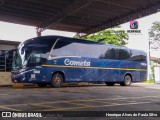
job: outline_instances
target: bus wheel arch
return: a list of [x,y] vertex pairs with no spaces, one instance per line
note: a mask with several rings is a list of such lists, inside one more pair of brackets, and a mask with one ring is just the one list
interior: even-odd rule
[[114,86],[115,84],[115,82],[106,82],[104,83],[108,86]]
[[65,82],[65,78],[64,73],[60,71],[57,71],[53,73],[51,79],[51,86],[55,88],[58,88],[62,86],[63,82]]
[[37,83],[36,82],[37,86],[44,88],[47,86],[47,83]]
[[126,73],[123,78],[123,82],[120,83],[121,86],[130,86],[130,85],[132,81],[132,77],[131,73]]

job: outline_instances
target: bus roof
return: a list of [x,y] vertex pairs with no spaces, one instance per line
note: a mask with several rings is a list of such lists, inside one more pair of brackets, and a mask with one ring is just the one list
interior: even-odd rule
[[61,36],[56,36],[48,35],[50,36],[45,36],[37,37],[29,39],[30,40],[34,40],[32,39],[36,40],[40,40],[43,39],[41,40],[45,39],[49,39],[47,40],[52,39],[60,39],[72,42],[84,43],[88,44],[86,43],[91,44],[103,44],[99,42],[97,42],[86,40],[74,38],[65,37]]
[[67,41],[80,43],[91,44],[106,45],[111,47],[115,47],[121,49],[125,49],[137,51],[144,52],[145,54],[145,52],[141,50],[133,49],[127,47],[121,46],[110,44],[105,44],[98,42],[92,41],[81,39],[67,37],[61,36],[57,36],[49,35],[47,36],[42,36],[29,39],[26,41],[35,40],[41,40],[39,41],[43,40],[46,41],[44,39],[48,40],[55,39],[56,40],[57,39],[61,39]]

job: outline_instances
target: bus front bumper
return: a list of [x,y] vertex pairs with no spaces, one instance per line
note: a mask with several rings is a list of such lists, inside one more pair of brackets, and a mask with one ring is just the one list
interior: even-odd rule
[[[33,78],[31,78],[27,79],[26,75],[24,74],[13,74],[11,77],[12,82],[15,83],[35,83],[36,81],[35,75]],[[33,75],[32,74],[32,76],[33,76]]]

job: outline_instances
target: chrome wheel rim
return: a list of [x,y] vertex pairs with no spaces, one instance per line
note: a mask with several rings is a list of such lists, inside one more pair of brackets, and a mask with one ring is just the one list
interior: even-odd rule
[[126,85],[129,85],[131,82],[131,78],[128,76],[126,76],[125,81]]
[[54,83],[55,85],[59,85],[61,82],[61,78],[58,76],[57,75],[54,79]]

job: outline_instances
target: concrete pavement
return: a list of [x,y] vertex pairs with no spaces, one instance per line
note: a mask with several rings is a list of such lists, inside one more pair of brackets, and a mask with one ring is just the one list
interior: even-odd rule
[[160,90],[160,83],[133,83],[132,86],[136,86],[143,87],[149,89],[151,89]]

